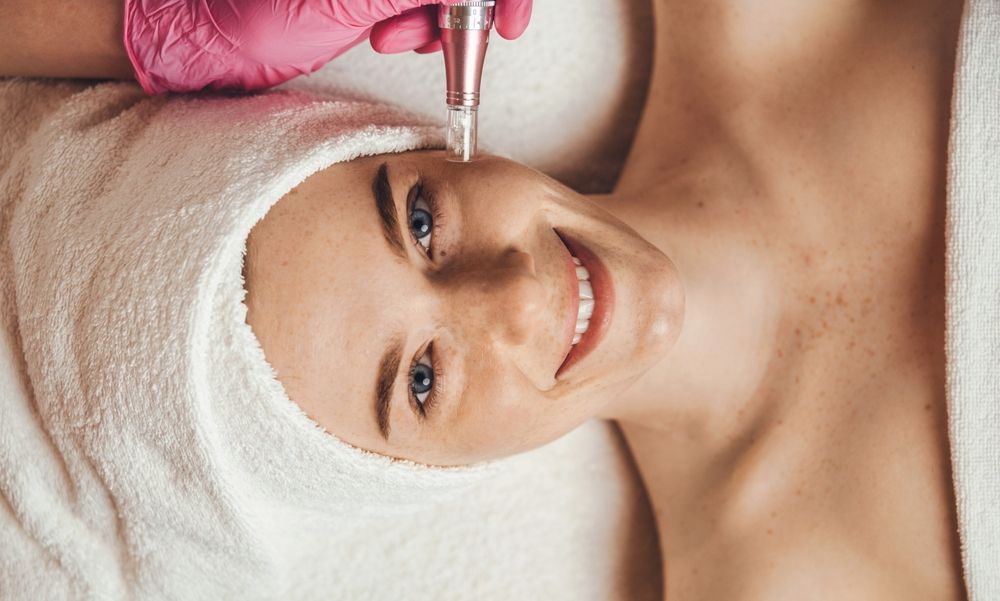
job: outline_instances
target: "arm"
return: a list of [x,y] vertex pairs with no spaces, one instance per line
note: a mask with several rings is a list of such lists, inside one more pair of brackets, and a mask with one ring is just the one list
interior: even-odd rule
[[[431,49],[438,35],[435,0],[0,0],[0,76],[15,76],[137,79],[148,93],[184,92],[208,88],[263,89],[315,70],[368,37],[373,25],[380,24],[380,49],[394,51],[417,48]],[[520,35],[530,18],[531,0],[504,0],[495,16],[499,33],[510,39]],[[124,30],[128,30],[128,54]]]
[[0,76],[64,77],[133,79],[133,71],[125,51],[122,39],[123,0],[0,0]]

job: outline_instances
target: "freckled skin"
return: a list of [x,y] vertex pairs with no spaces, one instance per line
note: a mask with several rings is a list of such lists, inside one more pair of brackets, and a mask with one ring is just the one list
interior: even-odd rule
[[603,414],[618,419],[650,493],[660,535],[666,599],[965,599],[956,533],[944,386],[944,235],[945,170],[954,51],[962,5],[941,0],[812,3],[709,0],[691,3],[654,2],[658,52],[644,114],[629,159],[609,206],[675,261],[686,291],[684,327],[675,346]]

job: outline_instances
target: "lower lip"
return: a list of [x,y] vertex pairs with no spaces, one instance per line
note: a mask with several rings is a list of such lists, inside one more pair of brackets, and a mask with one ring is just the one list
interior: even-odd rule
[[579,342],[571,347],[567,355],[555,374],[556,379],[565,374],[591,352],[601,341],[610,324],[614,303],[614,292],[610,273],[597,256],[586,247],[563,232],[556,232],[570,251],[583,265],[588,271],[595,302],[594,311],[589,321],[589,326]]

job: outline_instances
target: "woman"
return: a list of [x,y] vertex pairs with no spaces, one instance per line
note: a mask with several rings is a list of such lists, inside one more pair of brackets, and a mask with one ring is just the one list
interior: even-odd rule
[[[657,52],[649,97],[630,157],[615,192],[590,204],[497,160],[457,170],[430,156],[375,157],[313,176],[263,219],[248,241],[249,321],[292,397],[331,432],[365,449],[434,464],[461,464],[522,451],[552,439],[594,414],[618,421],[635,455],[657,513],[668,598],[797,598],[824,590],[824,598],[963,598],[948,452],[943,357],[944,171],[953,63],[961,6],[955,3],[784,5],[756,9],[713,3],[656,3]],[[578,301],[568,291],[568,252],[589,263],[584,246],[607,268],[611,282],[593,286],[601,328],[582,324],[581,361],[562,371]],[[401,241],[388,243],[396,226],[378,223],[378,191],[383,191],[402,226]],[[352,210],[333,214],[318,208],[329,189],[337,189]],[[350,332],[339,344],[325,333]],[[373,270],[352,269],[362,258]]]
[[[616,192],[590,203],[537,174],[495,158],[469,166],[448,165],[431,153],[374,157],[337,165],[310,177],[271,209],[247,240],[247,319],[288,395],[325,429],[359,448],[432,465],[459,465],[521,452],[552,439],[595,414],[619,421],[632,449],[657,513],[668,598],[762,598],[814,596],[963,598],[950,476],[943,383],[943,176],[952,70],[961,6],[936,1],[901,5],[788,6],[751,11],[725,4],[656,5],[657,52],[647,107]],[[595,305],[588,320],[587,286],[572,280],[590,280]]]

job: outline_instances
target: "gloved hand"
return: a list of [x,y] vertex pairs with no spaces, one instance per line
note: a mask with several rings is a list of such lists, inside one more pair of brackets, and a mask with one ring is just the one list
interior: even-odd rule
[[[431,18],[434,0],[124,0],[124,44],[139,83],[150,94],[229,88],[252,90],[274,86],[301,74],[311,73],[368,37],[373,25],[394,17],[399,17],[383,25],[381,39],[389,41],[390,51],[399,51],[420,46],[426,51],[437,35],[436,19]],[[522,32],[530,15],[531,0],[497,0],[496,28],[503,37],[514,38]]]
[[[432,52],[440,49],[439,32],[437,24],[437,4],[412,9],[398,16],[377,23],[372,30],[370,40],[372,47],[378,52],[391,53],[415,50],[421,53]],[[503,37],[510,40],[516,39],[523,33],[529,23],[532,7],[532,0],[497,0],[494,12],[495,29]]]

